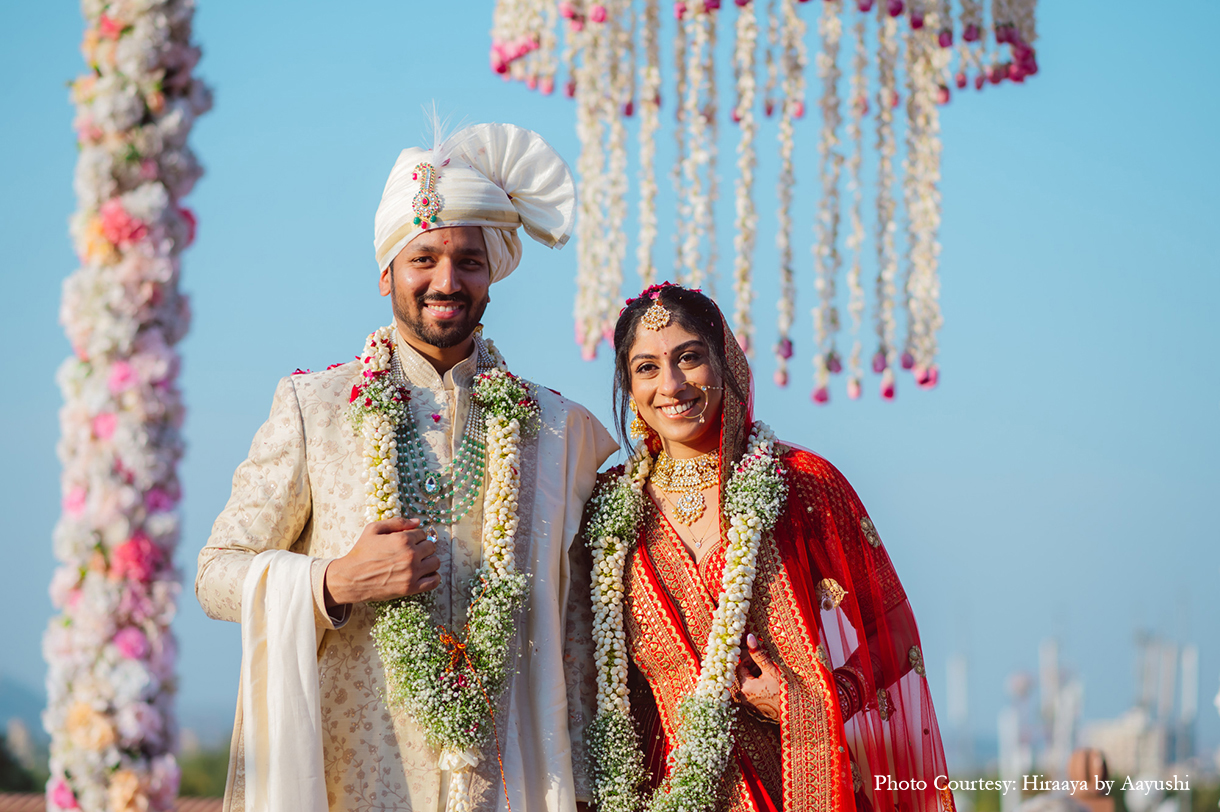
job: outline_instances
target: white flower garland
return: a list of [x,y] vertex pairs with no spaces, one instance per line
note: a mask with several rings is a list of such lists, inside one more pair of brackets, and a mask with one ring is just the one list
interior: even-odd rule
[[735,188],[736,230],[734,236],[733,288],[735,296],[734,331],[746,354],[752,355],[754,340],[754,327],[751,313],[754,295],[752,280],[753,257],[756,243],[758,217],[753,195],[754,177],[757,161],[755,144],[757,127],[754,110],[756,91],[756,55],[758,40],[757,16],[754,3],[750,2],[739,8],[735,33],[734,63],[737,99],[732,116],[740,128],[737,156],[738,177]]
[[[525,577],[514,568],[514,543],[519,523],[521,439],[535,430],[539,406],[519,380],[509,374],[503,359],[489,341],[482,343],[496,368],[477,377],[472,396],[486,412],[486,491],[484,495],[482,536],[483,562],[474,577],[465,641],[444,639],[449,634],[432,623],[429,594],[411,596],[379,605],[373,636],[385,665],[390,702],[406,709],[424,729],[429,740],[441,749],[440,767],[452,771],[446,811],[469,811],[469,771],[480,762],[479,749],[490,733],[488,709],[508,683],[507,653],[518,613],[529,591]],[[352,391],[352,415],[364,443],[367,520],[375,521],[402,516],[399,486],[397,433],[399,422],[412,419],[408,411],[409,393],[392,381],[390,373],[395,343],[395,326],[386,326],[370,334],[361,357],[363,382]]]
[[862,345],[860,333],[865,307],[865,296],[861,281],[865,241],[866,237],[863,210],[863,185],[862,170],[864,146],[863,120],[868,111],[868,78],[866,72],[869,64],[867,44],[866,17],[861,13],[854,26],[855,47],[850,92],[851,116],[846,130],[852,143],[851,156],[848,161],[849,189],[852,194],[852,204],[850,217],[851,231],[845,243],[852,253],[852,261],[846,277],[849,293],[848,311],[852,322],[853,345],[849,361],[847,393],[852,400],[861,397],[862,383]]
[[897,102],[896,67],[898,47],[896,22],[887,12],[884,4],[878,4],[877,50],[878,80],[876,123],[876,143],[878,156],[876,204],[876,295],[875,324],[878,346],[872,361],[873,372],[882,375],[880,390],[883,399],[892,400],[895,394],[893,366],[895,359],[896,324],[894,314],[894,299],[896,295],[895,276],[897,272],[894,219],[897,206],[894,195],[896,141],[893,128],[893,110]]
[[70,85],[79,153],[74,184],[78,207],[70,228],[80,267],[65,280],[60,315],[73,354],[59,367],[62,511],[52,538],[57,565],[49,590],[57,611],[44,634],[48,703],[42,720],[51,738],[46,808],[52,812],[71,809],[166,812],[174,807],[180,774],[175,758],[176,643],[171,628],[181,581],[172,559],[180,534],[178,463],[184,448],[181,427],[185,409],[177,382],[181,362],[175,347],[189,329],[190,305],[179,287],[182,253],[194,240],[195,215],[182,204],[203,171],[187,143],[194,123],[212,105],[209,90],[192,74],[201,54],[192,41],[193,3],[186,0],[148,0],[126,3],[85,0],[82,51],[88,70]]
[[[713,809],[718,797],[721,777],[731,754],[735,713],[730,691],[734,681],[755,578],[757,555],[763,536],[771,531],[787,499],[787,488],[778,459],[777,439],[764,423],[755,422],[746,451],[722,493],[723,510],[729,515],[728,544],[720,597],[714,613],[696,688],[682,703],[675,745],[670,754],[670,774],[646,806],[652,812],[699,812]],[[592,591],[598,712],[588,739],[599,812],[633,812],[641,807],[640,787],[645,778],[642,754],[631,723],[627,682],[628,658],[624,620],[625,568],[631,545],[638,539],[645,489],[653,461],[644,443],[639,444],[620,477],[594,495],[594,512],[587,533],[593,556]]]
[[794,318],[795,288],[791,242],[792,234],[792,206],[795,177],[793,165],[794,137],[794,120],[804,116],[804,78],[805,56],[804,45],[805,23],[796,11],[796,0],[780,0],[779,27],[783,100],[779,125],[780,171],[778,188],[777,233],[776,240],[780,261],[779,273],[780,285],[778,304],[777,328],[779,336],[775,349],[776,359],[775,383],[783,388],[789,382],[788,363],[793,353],[791,334]]
[[639,233],[637,249],[637,264],[642,287],[651,286],[656,280],[656,268],[653,251],[658,231],[656,223],[658,186],[656,176],[656,136],[660,126],[659,115],[661,80],[659,40],[660,25],[659,12],[659,0],[645,0],[639,27],[643,62],[640,67],[639,88],[640,127],[639,132]]
[[843,159],[839,149],[840,101],[837,89],[841,73],[838,63],[842,31],[842,0],[825,0],[818,27],[822,38],[822,50],[817,56],[818,71],[823,83],[820,105],[823,123],[819,147],[822,196],[815,230],[817,241],[813,248],[817,290],[820,304],[812,310],[815,336],[814,381],[813,402],[823,404],[829,402],[829,375],[842,369],[835,347],[835,335],[839,328],[839,317],[836,305],[837,279],[842,262],[838,248],[840,217],[840,178]]

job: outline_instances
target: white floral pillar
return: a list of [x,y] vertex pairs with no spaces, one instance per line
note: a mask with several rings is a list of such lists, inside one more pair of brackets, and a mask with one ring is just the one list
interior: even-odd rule
[[180,583],[171,559],[179,535],[177,463],[182,453],[183,406],[176,383],[180,362],[174,347],[187,331],[190,307],[179,289],[180,254],[194,239],[195,217],[180,202],[203,172],[186,143],[193,122],[212,105],[208,89],[191,75],[201,53],[191,42],[193,0],[84,0],[85,32],[82,49],[88,69],[71,88],[80,153],[74,182],[79,206],[70,223],[81,266],[65,282],[60,316],[73,351],[57,374],[64,398],[61,420],[63,511],[53,537],[58,566],[50,590],[59,613],[51,622],[44,639],[49,697],[43,721],[52,738],[47,808],[121,812],[172,809],[180,775],[174,757],[175,644],[170,628]]

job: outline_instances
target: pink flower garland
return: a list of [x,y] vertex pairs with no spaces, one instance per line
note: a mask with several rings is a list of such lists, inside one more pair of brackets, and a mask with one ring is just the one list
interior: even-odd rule
[[80,152],[74,180],[79,206],[70,226],[81,265],[66,281],[60,315],[74,352],[57,374],[65,402],[61,412],[62,514],[53,537],[58,566],[51,583],[51,598],[61,613],[52,620],[44,638],[49,696],[44,722],[52,738],[46,801],[49,810],[169,811],[174,805],[180,776],[172,752],[176,735],[173,708],[175,644],[170,630],[179,584],[171,559],[179,534],[177,465],[183,446],[180,431],[183,409],[176,381],[180,363],[174,347],[189,325],[189,306],[178,288],[179,254],[195,239],[196,217],[179,203],[202,173],[186,142],[195,118],[211,107],[209,90],[191,75],[200,53],[190,40],[194,4],[188,0],[147,0],[139,4],[84,3],[86,26],[82,50],[90,70],[72,85]]

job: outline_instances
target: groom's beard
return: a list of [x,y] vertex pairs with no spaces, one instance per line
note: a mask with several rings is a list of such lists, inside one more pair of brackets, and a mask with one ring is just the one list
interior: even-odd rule
[[[446,349],[462,344],[470,337],[480,322],[490,298],[485,296],[479,303],[473,302],[470,296],[462,292],[452,294],[428,293],[413,297],[405,296],[400,298],[397,294],[394,275],[390,272],[392,308],[396,319],[422,341],[437,348]],[[426,304],[448,302],[464,305],[463,317],[439,323],[429,319],[426,310]]]

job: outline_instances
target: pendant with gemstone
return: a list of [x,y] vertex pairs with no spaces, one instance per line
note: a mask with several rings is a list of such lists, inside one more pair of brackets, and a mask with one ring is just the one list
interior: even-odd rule
[[426,493],[430,495],[434,495],[438,493],[440,489],[440,484],[435,475],[429,474],[426,478],[423,484],[423,488]]
[[675,515],[683,524],[692,525],[702,516],[707,505],[702,490],[691,490],[683,494],[677,501],[675,505]]

